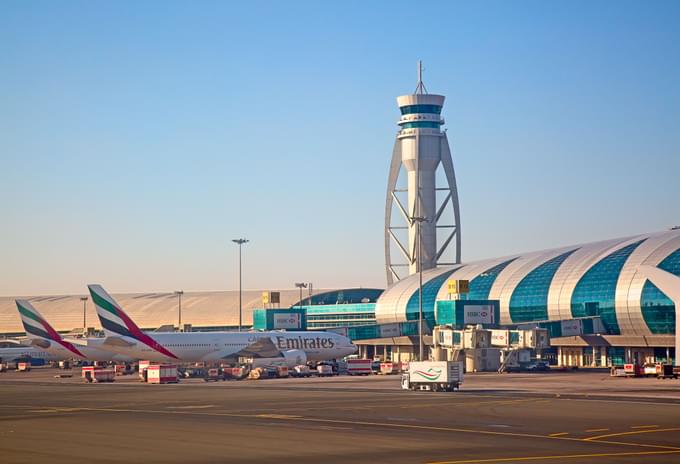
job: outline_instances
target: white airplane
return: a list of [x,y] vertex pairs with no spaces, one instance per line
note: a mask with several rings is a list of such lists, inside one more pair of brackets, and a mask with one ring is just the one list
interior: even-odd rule
[[23,300],[15,300],[26,334],[32,346],[40,348],[60,360],[76,359],[94,361],[107,361],[132,362],[133,358],[107,350],[102,347],[106,340],[89,338],[77,340],[68,340],[63,338],[45,319],[30,302]]
[[58,361],[63,360],[64,358],[32,346],[16,345],[18,346],[12,347],[0,348],[0,363],[10,363],[28,361],[26,362],[31,362],[36,359],[44,360],[45,362]]
[[213,332],[167,333],[143,332],[139,328],[100,285],[88,285],[98,315],[107,337],[104,345],[107,349],[139,359],[164,362],[190,362],[213,361],[238,362],[239,357],[253,358],[257,365],[268,364],[284,364],[292,367],[311,361],[338,359],[356,352],[357,348],[348,338],[331,332]]

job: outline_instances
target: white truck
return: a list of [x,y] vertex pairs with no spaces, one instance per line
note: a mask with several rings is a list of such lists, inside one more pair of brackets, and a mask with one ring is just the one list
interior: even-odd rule
[[453,391],[460,388],[463,381],[463,377],[464,367],[462,362],[454,361],[423,361],[421,362],[411,362],[407,373],[402,374],[401,385],[402,389],[409,390],[448,391]]

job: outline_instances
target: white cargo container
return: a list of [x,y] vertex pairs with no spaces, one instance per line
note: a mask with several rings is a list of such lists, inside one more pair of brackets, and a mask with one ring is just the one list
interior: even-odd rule
[[401,383],[402,389],[413,390],[444,391],[453,391],[460,388],[463,381],[463,363],[455,361],[422,361],[422,362],[410,362],[408,373],[403,374]]

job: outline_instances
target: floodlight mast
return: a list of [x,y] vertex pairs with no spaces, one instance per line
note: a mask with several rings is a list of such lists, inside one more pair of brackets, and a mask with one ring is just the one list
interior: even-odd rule
[[238,239],[233,239],[232,242],[236,243],[239,247],[239,318],[238,331],[241,332],[242,330],[242,314],[243,310],[242,305],[242,245],[243,245],[249,242],[249,240],[244,238],[240,238]]

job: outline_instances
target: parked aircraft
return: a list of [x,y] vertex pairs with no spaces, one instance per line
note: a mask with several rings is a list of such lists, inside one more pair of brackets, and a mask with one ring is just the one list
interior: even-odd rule
[[63,338],[46,320],[28,300],[15,300],[26,334],[32,346],[37,347],[51,354],[60,360],[69,359],[76,359],[94,361],[109,361],[130,362],[134,360],[128,356],[107,350],[103,346],[105,339],[92,338],[68,340]]
[[23,361],[31,362],[38,359],[47,362],[64,360],[64,358],[36,347],[19,345],[14,347],[10,347],[0,348],[0,363],[11,363]]
[[268,360],[293,367],[311,361],[338,359],[356,352],[356,346],[347,338],[336,333],[299,331],[293,332],[276,331],[264,332],[209,332],[167,333],[145,332],[138,327],[107,292],[99,285],[88,285],[89,290],[103,328],[107,336],[104,348],[139,359],[164,362],[187,362],[216,361],[237,362],[240,357],[258,358],[259,363]]

